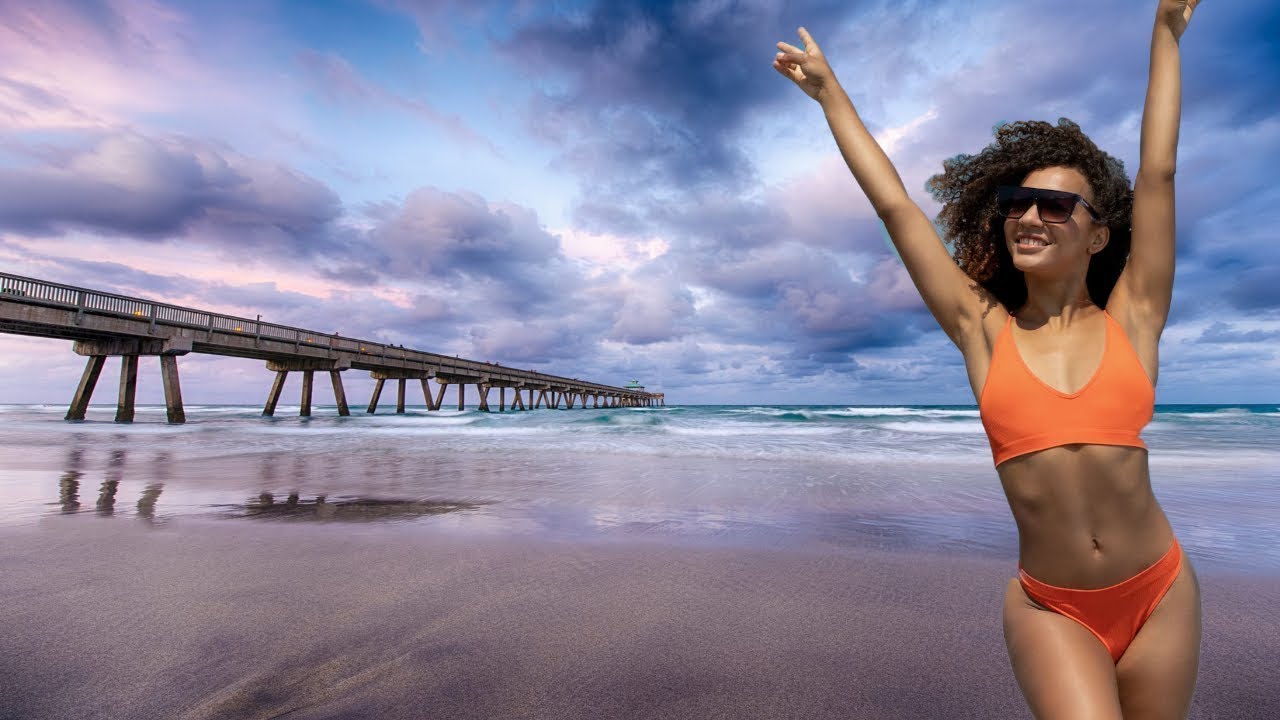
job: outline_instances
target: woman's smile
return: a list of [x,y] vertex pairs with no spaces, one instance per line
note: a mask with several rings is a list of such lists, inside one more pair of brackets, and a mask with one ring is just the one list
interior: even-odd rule
[[1015,243],[1016,247],[1021,250],[1032,251],[1037,251],[1052,244],[1046,238],[1034,235],[1024,233],[1020,233],[1016,238]]

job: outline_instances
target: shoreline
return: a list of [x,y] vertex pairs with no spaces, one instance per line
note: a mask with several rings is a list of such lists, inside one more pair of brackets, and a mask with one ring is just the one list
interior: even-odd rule
[[[201,521],[158,525],[54,521],[33,526],[0,528],[0,599],[7,616],[0,633],[5,689],[0,694],[0,717],[273,717],[506,717],[1028,717],[1005,656],[1000,627],[1000,598],[1014,567],[1003,561],[933,552],[814,545],[810,548],[709,547],[653,540],[570,541],[517,535],[408,530],[405,526]],[[1280,579],[1216,572],[1200,566],[1206,632],[1193,718],[1260,718],[1280,703],[1273,672],[1280,653]]]

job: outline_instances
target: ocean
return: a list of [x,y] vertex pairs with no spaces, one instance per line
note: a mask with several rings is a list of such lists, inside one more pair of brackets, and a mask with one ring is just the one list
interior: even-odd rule
[[[333,406],[316,406],[310,418],[297,417],[297,407],[280,406],[274,418],[263,418],[258,406],[188,406],[186,425],[166,425],[163,406],[139,406],[134,425],[113,424],[114,406],[92,406],[84,423],[67,423],[63,405],[0,405],[0,525],[141,521],[159,526],[200,522],[328,523],[355,534],[370,523],[397,523],[404,531],[584,539],[783,547],[824,545],[922,549],[1016,559],[1016,535],[975,406],[690,406],[490,412],[445,410],[338,417]],[[1280,574],[1280,405],[1163,405],[1145,431],[1155,492],[1185,548],[1201,570]]]

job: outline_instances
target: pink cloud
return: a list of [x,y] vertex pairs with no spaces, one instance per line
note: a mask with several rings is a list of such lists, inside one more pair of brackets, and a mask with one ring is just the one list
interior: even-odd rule
[[0,126],[14,129],[92,127],[122,124],[131,114],[167,111],[179,105],[194,82],[208,85],[208,72],[192,60],[186,34],[186,20],[180,13],[151,0],[118,0],[98,5],[81,5],[59,0],[47,0],[40,3],[5,3],[0,6],[0,111]]

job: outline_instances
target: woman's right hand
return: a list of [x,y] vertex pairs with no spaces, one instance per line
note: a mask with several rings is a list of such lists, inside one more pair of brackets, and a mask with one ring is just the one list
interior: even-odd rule
[[798,33],[804,45],[804,50],[784,42],[776,43],[779,50],[772,65],[779,73],[795,82],[809,97],[821,102],[825,93],[838,85],[837,81],[820,48],[805,28],[800,27]]
[[1200,0],[1161,0],[1157,11],[1160,22],[1166,24],[1173,34],[1175,40],[1179,40],[1185,31]]

